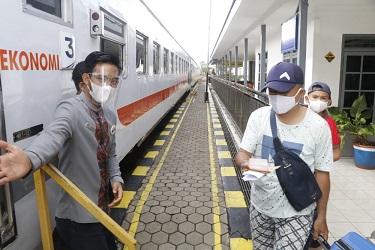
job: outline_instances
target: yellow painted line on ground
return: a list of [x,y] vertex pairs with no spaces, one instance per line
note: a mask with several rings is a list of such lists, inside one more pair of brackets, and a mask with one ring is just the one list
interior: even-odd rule
[[166,158],[168,154],[175,137],[179,130],[181,124],[191,103],[192,102],[189,102],[172,136],[162,156],[158,165],[152,174],[150,179],[146,185],[144,191],[143,191],[133,214],[133,216],[129,230],[129,234],[133,236],[134,237],[136,233],[139,221],[140,216],[145,202],[146,202],[153,186],[155,182],[159,172],[163,165]]
[[147,173],[150,168],[149,166],[137,166],[135,170],[133,171],[132,175],[137,176],[146,176]]
[[174,113],[176,114],[181,114],[182,112],[183,111],[179,111],[179,110]]
[[215,118],[211,120],[215,123],[217,122],[218,124],[220,121],[221,120]]
[[248,240],[243,238],[230,238],[230,249],[233,250],[254,249],[253,248],[252,240]]
[[222,131],[214,131],[214,135],[224,135],[224,132]]
[[221,124],[213,124],[213,127],[216,128],[222,128]]
[[216,145],[220,145],[222,146],[225,145],[223,146],[227,145],[226,140],[224,139],[217,139],[216,141]]
[[170,131],[162,131],[160,134],[161,136],[166,135],[168,136],[170,133]]
[[228,151],[218,151],[218,157],[221,158],[232,158],[230,152]]
[[224,176],[237,176],[236,172],[234,167],[232,166],[229,167],[221,166],[221,175]]
[[177,122],[177,119],[171,119],[170,122],[173,123]]
[[166,128],[173,129],[174,127],[174,125],[172,124],[170,125],[166,125],[165,129]]
[[238,208],[242,207],[246,208],[247,206],[242,191],[224,191],[225,195],[225,198],[227,207],[229,207],[234,208],[234,207]]
[[173,114],[173,118],[179,118],[180,115],[179,114],[175,114],[174,116]]
[[129,205],[131,201],[134,197],[136,193],[135,191],[123,191],[123,197],[120,203],[116,206],[113,208],[127,208]]
[[164,145],[165,141],[166,140],[155,140],[154,146],[160,146]]
[[149,151],[146,155],[146,156],[143,157],[145,158],[156,158],[157,154],[158,156],[159,151]]
[[216,178],[216,167],[214,155],[214,145],[212,136],[211,119],[209,109],[209,104],[207,103],[207,112],[208,134],[209,147],[210,161],[210,165],[212,182],[212,192],[213,208],[214,236],[214,250],[218,250],[222,249],[221,244],[221,229],[220,214],[220,210],[218,194],[218,186]]

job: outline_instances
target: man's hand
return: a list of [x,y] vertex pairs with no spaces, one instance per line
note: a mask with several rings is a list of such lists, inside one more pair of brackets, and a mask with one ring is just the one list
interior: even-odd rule
[[112,207],[117,206],[121,201],[123,196],[123,192],[122,183],[118,182],[114,182],[112,185],[112,189],[114,196],[114,200],[107,206]]
[[26,175],[32,168],[32,164],[30,160],[24,151],[18,147],[14,145],[9,144],[4,141],[0,141],[0,148],[6,150],[7,152],[0,156],[0,185],[3,185],[9,182],[20,179]]
[[328,233],[329,233],[327,224],[325,219],[321,218],[320,219],[318,215],[318,218],[315,220],[313,230],[313,237],[315,241],[317,239],[319,234],[322,235],[325,240],[328,240]]

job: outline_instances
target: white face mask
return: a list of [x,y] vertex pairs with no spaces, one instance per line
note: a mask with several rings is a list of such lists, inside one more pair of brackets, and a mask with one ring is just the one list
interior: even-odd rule
[[113,94],[114,90],[112,87],[108,86],[102,86],[102,87],[95,84],[90,80],[92,91],[90,89],[90,93],[93,99],[99,103],[103,104],[106,103]]
[[299,89],[295,96],[290,96],[272,95],[268,95],[270,104],[274,110],[277,114],[285,114],[295,106],[298,104],[298,100],[296,103],[295,97],[299,94],[300,90],[301,89]]
[[313,100],[309,99],[309,108],[313,110],[314,112],[319,113],[325,110],[326,108],[327,110],[327,102],[326,102],[319,100]]

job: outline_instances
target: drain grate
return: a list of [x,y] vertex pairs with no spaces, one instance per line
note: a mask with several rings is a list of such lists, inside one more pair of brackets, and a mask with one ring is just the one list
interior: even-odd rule
[[[242,172],[240,168],[236,167],[234,160],[235,157],[237,153],[237,150],[234,142],[226,122],[225,121],[222,112],[221,108],[217,108],[217,111],[220,123],[222,127],[223,132],[232,158],[233,166],[235,166],[235,169],[240,186],[244,195],[245,201],[247,205],[248,209],[250,206],[250,194],[251,186],[250,182],[242,180]],[[217,100],[218,96],[216,95],[217,98],[212,98],[214,101],[216,107],[220,107]],[[215,92],[211,88],[211,93]]]

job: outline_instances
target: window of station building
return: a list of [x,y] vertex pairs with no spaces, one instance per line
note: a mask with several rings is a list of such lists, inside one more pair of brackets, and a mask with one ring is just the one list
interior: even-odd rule
[[[358,35],[353,35],[347,34],[343,36],[343,64],[341,68],[341,77],[339,102],[339,106],[348,112],[349,111],[354,100],[359,96],[363,94],[366,96],[367,108],[375,106],[375,90],[374,86],[375,78],[375,35],[370,34]],[[375,114],[372,117],[372,122],[375,122]],[[368,122],[370,122],[369,118]]]
[[72,16],[72,4],[73,0],[22,0],[23,4],[23,8],[24,12],[41,18],[71,27],[73,19]]
[[169,73],[168,69],[169,65],[169,53],[168,49],[164,49],[163,53],[164,69],[164,74],[168,74]]
[[283,61],[285,62],[294,63],[292,64],[297,64],[297,59],[298,55],[297,52],[298,52],[297,50],[293,50],[293,51],[283,53]]
[[153,73],[155,74],[159,74],[160,72],[160,64],[159,66],[160,58],[160,45],[158,43],[154,42],[153,45]]
[[136,40],[136,72],[138,75],[147,73],[147,37],[142,34],[138,32],[137,31]]
[[171,74],[174,74],[175,73],[174,58],[174,53],[171,53]]

